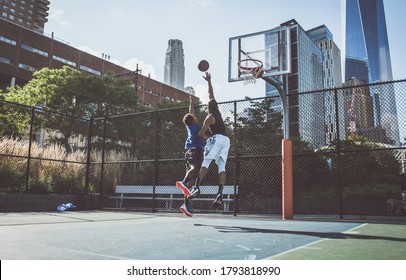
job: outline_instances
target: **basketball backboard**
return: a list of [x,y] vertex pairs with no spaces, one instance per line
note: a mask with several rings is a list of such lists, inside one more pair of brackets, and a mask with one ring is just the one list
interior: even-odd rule
[[229,71],[228,76],[229,82],[241,81],[245,80],[238,66],[238,62],[245,59],[252,59],[263,62],[263,72],[262,77],[268,77],[291,73],[290,27],[285,26],[283,27],[279,27],[269,30],[233,37],[229,39]]

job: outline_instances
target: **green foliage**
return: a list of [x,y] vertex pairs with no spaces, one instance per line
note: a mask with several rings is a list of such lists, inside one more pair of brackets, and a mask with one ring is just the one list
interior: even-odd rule
[[52,184],[48,179],[42,178],[30,178],[29,181],[29,187],[28,192],[32,194],[46,194],[52,192]]
[[6,157],[0,157],[0,176],[1,180],[0,187],[0,193],[20,193],[24,191],[25,187],[25,164],[24,166],[25,161],[22,161],[16,158]]
[[53,191],[54,193],[63,194],[83,194],[84,192],[84,188],[82,185],[82,179],[76,176],[72,176],[72,172],[68,172],[72,170],[67,168],[67,169],[60,173],[58,175],[54,174],[53,181]]
[[[68,139],[74,135],[83,135],[87,126],[81,119],[88,119],[92,117],[101,117],[105,115],[108,107],[108,113],[114,115],[123,114],[135,111],[137,100],[136,93],[129,80],[117,79],[109,74],[103,76],[87,75],[78,70],[71,67],[66,66],[60,69],[54,69],[44,68],[34,73],[33,78],[23,87],[17,86],[8,90],[4,95],[4,101],[27,105],[38,108],[35,115],[34,129],[47,128],[61,133],[62,137],[52,139],[65,146],[67,152],[71,152]],[[31,110],[25,107],[2,104],[5,108],[0,115],[0,134],[19,136],[28,132],[31,117]],[[43,108],[58,112],[61,114],[48,114],[41,112]],[[95,135],[102,133],[96,128]],[[128,127],[120,131],[128,131]]]
[[235,137],[235,149],[238,154],[250,155],[279,154],[281,141],[283,137],[281,131],[282,118],[281,114],[273,109],[273,104],[276,100],[272,98],[268,98],[260,101],[250,101],[251,107],[245,110],[245,114],[241,114],[238,116],[236,125],[238,129],[237,129]]
[[343,191],[343,197],[346,198],[385,198],[396,197],[401,199],[401,197],[398,185],[385,184],[385,183],[376,184],[368,186],[362,185],[354,185],[345,187]]
[[[84,183],[85,165],[81,163],[85,162],[85,158],[84,153],[78,151],[67,154],[63,146],[53,145],[42,147],[33,142],[31,148],[31,156],[33,157],[30,162],[30,174],[27,193],[84,193]],[[6,193],[17,193],[24,192],[26,179],[25,173],[27,169],[27,159],[23,159],[19,157],[13,157],[0,157],[0,177],[2,181],[0,185],[0,191]],[[9,138],[2,138],[0,141],[0,154],[6,154],[18,156],[26,156],[28,149],[28,141]],[[79,162],[79,163],[65,163],[62,161]],[[36,158],[47,158],[42,160]]]
[[[382,182],[388,182],[386,178],[392,178],[400,173],[400,165],[396,158],[392,150],[376,150],[380,148],[379,144],[370,142],[365,138],[356,138],[354,139],[349,139],[340,142],[340,148],[343,152],[340,154],[342,178],[344,185],[357,185],[374,184]],[[338,169],[338,156],[336,152],[335,154],[337,142],[334,140],[326,150],[332,152],[329,157],[333,160],[333,169]],[[393,179],[390,179],[393,183]]]

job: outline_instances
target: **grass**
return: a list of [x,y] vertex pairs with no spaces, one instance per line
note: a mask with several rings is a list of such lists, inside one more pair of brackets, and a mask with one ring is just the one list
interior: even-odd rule
[[[75,151],[67,154],[65,147],[57,144],[52,144],[43,146],[36,142],[32,142],[31,149],[31,153],[29,186],[28,193],[83,193],[85,186],[86,163],[87,157],[86,151]],[[25,192],[25,174],[27,166],[27,160],[29,148],[29,142],[26,140],[9,138],[5,137],[0,139],[0,154],[5,155],[0,157],[0,177],[3,182],[0,186],[0,192],[7,193],[18,193]],[[104,181],[107,189],[111,188],[120,178],[120,168],[117,164],[106,169]],[[119,161],[127,158],[127,154],[123,153],[110,151],[106,153],[106,160],[111,161]],[[100,168],[92,168],[93,171],[90,189],[94,190],[98,183],[100,176]],[[91,156],[91,162],[97,162],[101,161],[101,151],[92,151]]]

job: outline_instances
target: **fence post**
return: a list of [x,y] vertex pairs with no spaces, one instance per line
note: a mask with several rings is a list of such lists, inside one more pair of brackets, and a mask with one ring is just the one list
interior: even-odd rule
[[92,116],[89,121],[88,135],[87,148],[87,156],[86,167],[85,186],[85,194],[89,194],[90,176],[91,157],[91,145],[93,129],[93,116]]
[[236,148],[235,154],[234,175],[234,206],[233,215],[236,216],[237,214],[237,206],[238,200],[237,187],[239,186],[240,166],[239,154],[240,155],[238,140],[237,133],[237,103],[238,102],[234,101],[234,124],[233,131],[235,144],[234,144]]
[[31,110],[30,130],[29,135],[29,139],[28,154],[26,170],[26,179],[25,192],[27,192],[29,188],[30,169],[31,154],[32,142],[33,126],[35,115],[35,109],[34,106]]
[[154,160],[154,169],[153,190],[153,205],[152,210],[153,214],[155,211],[156,199],[155,201],[156,193],[156,188],[154,188],[158,185],[159,179],[159,164],[158,160],[160,156],[160,143],[159,134],[160,126],[160,122],[158,114],[158,112],[156,109],[155,114],[155,131]]
[[104,119],[103,120],[103,134],[102,139],[103,137],[102,144],[102,150],[101,169],[100,188],[100,196],[103,201],[104,187],[104,171],[105,153],[105,149],[106,137],[107,131],[106,133],[107,127],[107,122],[108,108],[106,104]]
[[280,96],[282,105],[283,113],[283,131],[284,137],[282,140],[282,207],[282,219],[293,219],[293,170],[292,147],[292,141],[290,138],[290,133],[289,102],[287,95],[284,90],[281,82],[272,77],[262,77],[262,79],[269,83],[277,89]]
[[338,105],[338,96],[337,89],[334,89],[335,107],[336,125],[337,137],[336,151],[337,157],[337,173],[338,191],[339,207],[339,211],[340,219],[343,219],[343,214],[342,187],[342,179],[341,160],[340,133]]

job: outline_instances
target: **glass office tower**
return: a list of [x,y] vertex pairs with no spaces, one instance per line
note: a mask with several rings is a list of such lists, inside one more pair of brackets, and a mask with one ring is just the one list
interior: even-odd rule
[[368,70],[368,80],[365,82],[387,81],[393,79],[392,74],[391,62],[384,10],[383,0],[346,0],[346,15],[345,22],[346,38],[345,36],[346,50],[345,76],[346,80],[350,79],[354,77],[361,80],[366,78],[366,70]]
[[[291,73],[275,78],[281,79],[284,90],[289,96],[288,100],[290,111],[290,132],[292,137],[298,137],[307,142],[315,148],[326,145],[324,130],[319,128],[324,128],[324,98],[322,94],[308,94],[300,95],[299,93],[315,90],[320,90],[323,86],[323,65],[322,52],[316,45],[297,21],[293,19],[279,25],[282,26],[290,26],[291,44],[291,62],[292,66]],[[279,95],[275,87],[266,82],[266,97],[278,97]],[[280,105],[280,99],[276,98],[274,106]],[[269,40],[267,40],[268,45],[273,43]]]
[[[383,0],[342,0],[343,10],[345,12],[343,20],[345,33],[344,35],[345,47],[345,80],[353,79],[362,80],[369,83],[389,81],[393,80],[389,47],[384,9]],[[396,108],[395,90],[390,90],[386,85],[385,90],[370,92],[374,99],[374,122],[376,127],[381,127],[385,129],[389,143],[399,143],[399,132]]]

